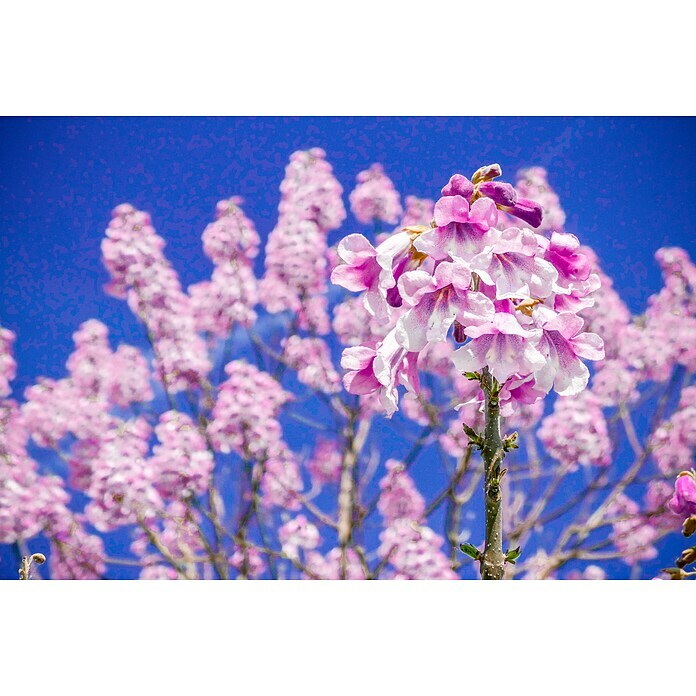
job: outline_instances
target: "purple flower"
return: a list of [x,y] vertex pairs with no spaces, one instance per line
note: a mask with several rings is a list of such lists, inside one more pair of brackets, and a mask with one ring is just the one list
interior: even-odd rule
[[669,502],[669,507],[675,514],[687,517],[692,515],[696,515],[696,475],[693,471],[683,471],[677,476],[674,495]]
[[480,184],[478,188],[479,194],[493,200],[495,204],[505,207],[512,207],[516,205],[518,198],[517,193],[512,185],[508,183],[487,181]]
[[537,228],[541,225],[543,217],[543,211],[541,206],[537,203],[528,199],[522,198],[518,198],[516,203],[512,206],[501,206],[501,209],[510,214],[521,219],[531,225],[532,227]]
[[[331,282],[352,291],[366,291],[364,299],[365,305],[369,312],[381,321],[388,320],[387,292],[396,285],[397,279],[394,273],[394,265],[399,266],[399,261],[407,259],[407,255],[412,246],[412,232],[402,231],[390,236],[376,248],[361,234],[350,234],[339,243],[337,251],[343,263],[335,268],[331,275]],[[402,264],[400,271],[405,270]]]

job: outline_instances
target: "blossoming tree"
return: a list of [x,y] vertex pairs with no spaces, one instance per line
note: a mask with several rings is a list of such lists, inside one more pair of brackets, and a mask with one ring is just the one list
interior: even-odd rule
[[[346,219],[341,187],[320,148],[293,153],[282,183],[277,224],[266,240],[262,274],[254,273],[261,240],[239,197],[221,201],[201,239],[213,267],[211,277],[184,290],[148,214],[125,203],[115,208],[101,248],[111,280],[106,292],[124,299],[143,327],[143,345],[112,347],[107,327],[95,318],[78,327],[64,379],[38,379],[19,402],[11,397],[15,366],[11,326],[0,330],[0,543],[14,546],[21,578],[40,577],[44,560],[51,578],[102,578],[119,566],[135,568],[142,579],[306,578],[310,579],[605,578],[616,560],[635,569],[658,556],[660,539],[696,531],[696,475],[692,469],[696,435],[696,268],[682,248],[662,248],[656,254],[665,282],[640,317],[632,317],[591,250],[564,229],[565,215],[541,168],[524,170],[515,185],[500,182],[500,166],[483,166],[470,177],[454,173],[436,201],[400,196],[380,164],[360,173],[348,200],[355,219],[372,233],[337,233]],[[667,561],[663,578],[695,576],[696,546]]]

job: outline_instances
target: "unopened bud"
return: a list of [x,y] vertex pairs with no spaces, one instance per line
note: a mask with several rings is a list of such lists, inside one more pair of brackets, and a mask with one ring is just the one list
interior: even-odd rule
[[684,536],[689,537],[696,532],[696,515],[692,515],[684,521],[682,531]]
[[459,195],[468,200],[469,200],[474,192],[474,184],[461,174],[456,174],[451,177],[449,182],[441,190],[442,196],[452,196]]
[[676,567],[666,568],[660,571],[669,575],[671,580],[681,580],[687,577],[687,573],[680,568]]
[[509,183],[497,182],[483,182],[478,189],[480,195],[490,198],[498,205],[508,207],[514,206],[517,202],[518,197],[516,191]]
[[677,567],[682,568],[693,563],[696,563],[696,547],[692,547],[692,548],[684,550],[676,562]]
[[514,206],[509,207],[505,206],[500,206],[504,211],[509,213],[514,216],[519,218],[536,228],[540,227],[543,217],[543,212],[541,206],[537,203],[528,199],[519,198]]
[[495,163],[493,164],[484,166],[478,169],[473,175],[471,179],[474,184],[478,184],[486,181],[490,181],[502,175],[502,170],[499,164]]

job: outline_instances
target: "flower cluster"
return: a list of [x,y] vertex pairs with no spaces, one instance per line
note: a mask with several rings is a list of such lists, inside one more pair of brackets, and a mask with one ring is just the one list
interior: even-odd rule
[[214,465],[213,456],[200,432],[188,415],[175,411],[168,411],[161,415],[155,431],[160,444],[154,446],[150,465],[155,471],[157,490],[163,498],[168,499],[190,496],[203,493],[208,487]]
[[14,543],[23,538],[29,538],[39,533],[44,527],[47,516],[56,506],[63,507],[67,497],[59,482],[59,478],[39,476],[37,464],[29,455],[26,448],[28,433],[16,403],[9,399],[0,399],[0,543]]
[[496,228],[499,209],[537,228],[542,222],[541,206],[519,195],[511,185],[494,181],[502,173],[498,164],[480,168],[470,180],[460,174],[453,175],[435,206],[432,226],[413,226],[394,232],[375,248],[363,235],[352,234],[343,239],[337,249],[343,263],[332,270],[332,282],[362,294],[366,309],[381,323],[386,324],[399,314],[393,329],[379,342],[370,341],[344,350],[342,364],[347,371],[344,381],[347,391],[357,394],[377,393],[383,409],[390,416],[397,408],[397,388],[401,383],[410,390],[419,391],[416,369],[419,355],[427,346],[446,340],[451,328],[456,341],[466,343],[451,356],[456,368],[463,373],[477,373],[486,368],[506,391],[510,412],[516,403],[532,404],[551,390],[568,397],[580,393],[588,383],[589,371],[581,359],[601,360],[605,357],[602,341],[596,334],[583,332],[583,321],[576,312],[593,303],[592,294],[600,284],[574,235],[554,231],[548,239],[526,227]]
[[289,557],[295,559],[299,558],[298,550],[301,549],[305,550],[314,549],[319,545],[321,539],[320,534],[316,526],[308,522],[307,518],[303,515],[299,515],[295,518],[290,520],[280,527],[278,531],[279,539],[282,545],[283,552]]
[[329,394],[334,393],[340,390],[341,378],[335,370],[332,362],[329,348],[326,342],[319,338],[302,338],[295,335],[287,338],[284,344],[283,358],[288,366],[297,372],[299,381],[312,389]]
[[553,413],[544,418],[538,432],[538,436],[549,455],[572,471],[579,465],[605,467],[611,464],[612,446],[605,417],[599,400],[590,390],[572,398],[558,398],[555,403]]
[[650,445],[652,456],[661,472],[668,476],[674,476],[678,471],[685,470],[693,464],[696,447],[696,387],[690,387],[683,390],[677,409],[673,416],[662,423],[655,431],[651,439]]
[[404,464],[397,460],[391,459],[385,463],[387,474],[380,482],[380,493],[378,508],[386,523],[389,524],[397,520],[404,519],[417,522],[421,521],[425,512],[425,501],[417,489],[411,477],[406,474]]
[[158,473],[148,458],[149,440],[152,429],[144,418],[137,418],[122,423],[104,435],[91,462],[91,473],[87,493],[91,499],[84,510],[88,519],[100,532],[108,531],[124,525],[140,524],[153,519],[163,506],[163,501],[155,486]]
[[96,440],[117,421],[109,412],[115,406],[126,408],[132,404],[147,402],[153,398],[149,372],[146,361],[138,348],[121,344],[114,353],[109,347],[107,326],[96,320],[88,320],[74,335],[75,348],[66,363],[70,376],[61,380],[41,379],[26,390],[22,413],[24,422],[36,443],[44,447],[55,447],[68,432],[80,441]]
[[[479,493],[485,468],[469,431],[484,432],[484,386],[493,383],[505,434],[518,429],[519,448],[502,473],[503,537],[513,534],[525,552],[505,565],[508,577],[602,579],[617,567],[586,565],[567,573],[562,564],[621,557],[629,566],[657,557],[657,542],[666,534],[696,526],[696,474],[692,468],[696,439],[696,268],[683,249],[667,247],[655,254],[665,282],[642,316],[633,318],[593,253],[565,230],[565,214],[543,168],[522,170],[515,186],[501,182],[499,165],[484,166],[469,178],[455,173],[435,201],[399,195],[379,164],[361,173],[349,199],[356,220],[379,227],[379,233],[350,234],[330,249],[327,239],[346,219],[342,190],[321,148],[293,153],[282,183],[277,223],[266,242],[262,280],[253,271],[262,241],[237,196],[220,201],[202,236],[203,250],[214,266],[211,276],[184,291],[147,214],[126,204],[115,208],[102,248],[112,294],[124,298],[148,331],[149,357],[133,346],[111,347],[107,326],[93,319],[78,328],[64,379],[39,379],[27,389],[21,406],[9,397],[16,374],[12,332],[0,327],[0,544],[20,544],[41,534],[52,578],[101,579],[114,558],[110,531],[131,532],[129,565],[139,566],[142,580],[241,577],[448,579],[459,577],[462,555],[455,545],[480,531],[482,520],[466,502]],[[572,518],[570,543],[547,554],[542,542]],[[661,404],[656,414],[631,420],[630,410],[653,399]],[[582,508],[566,509],[569,491],[583,480]],[[636,469],[621,458],[622,425],[629,437]],[[433,484],[420,488],[409,473],[427,467]],[[374,416],[400,410],[393,422],[380,424]],[[340,375],[331,356],[339,344],[342,350]],[[285,423],[303,423],[300,439]],[[327,287],[329,273],[334,283],[358,296]],[[591,383],[587,359],[596,363]]]
[[311,456],[308,460],[306,466],[311,478],[315,485],[321,486],[326,484],[339,482],[342,462],[342,456],[339,444],[336,440],[323,437],[318,437],[313,451]]
[[216,210],[217,220],[206,227],[202,235],[204,251],[215,265],[211,280],[198,283],[188,287],[197,331],[220,337],[227,336],[235,325],[252,326],[257,317],[254,307],[258,301],[257,284],[253,269],[253,260],[258,254],[260,240],[253,224],[240,208],[241,198],[234,197],[218,202]]
[[430,527],[422,526],[404,519],[398,519],[380,535],[381,544],[378,551],[382,558],[387,558],[393,571],[389,578],[403,580],[416,579],[449,580],[457,578],[457,574],[453,571],[448,557],[442,552],[443,538],[436,534]]
[[12,350],[12,345],[16,337],[14,333],[7,329],[0,327],[0,398],[8,396],[12,391],[9,384],[15,377],[16,373],[16,363],[13,357]]
[[629,565],[633,565],[641,560],[649,560],[657,556],[657,551],[653,544],[658,537],[657,529],[646,519],[639,515],[640,505],[621,492],[608,508],[608,516],[614,520],[612,527],[613,531],[612,540],[615,546],[620,552],[623,561]]
[[309,577],[314,579],[337,580],[344,578],[348,580],[362,580],[366,579],[365,571],[355,550],[351,548],[347,549],[345,563],[345,574],[342,570],[342,552],[340,548],[332,548],[325,556],[316,551],[308,551],[306,555],[306,561],[305,565],[310,574]]
[[332,168],[326,160],[324,151],[319,148],[292,153],[281,187],[282,198],[279,207],[279,218],[275,229],[270,233],[265,250],[265,263],[266,273],[259,286],[261,302],[269,312],[275,313],[289,310],[296,313],[300,328],[322,334],[329,333],[329,322],[325,293],[328,268],[326,238],[329,231],[338,227],[346,217],[345,209],[341,198],[342,188],[332,173]]
[[202,384],[211,368],[204,341],[196,331],[196,324],[190,299],[182,290],[176,273],[163,254],[165,242],[153,229],[149,215],[128,204],[122,204],[113,210],[112,219],[106,232],[107,237],[102,243],[103,260],[112,279],[106,290],[117,297],[127,296],[129,305],[145,325],[154,350],[157,372],[166,390],[171,394]]
[[401,222],[401,227],[406,227],[418,225],[428,225],[433,218],[434,212],[434,200],[420,198],[410,195],[405,197],[405,208]]
[[291,398],[270,375],[243,361],[231,361],[224,369],[229,378],[220,386],[208,431],[213,447],[220,452],[226,453],[234,451],[246,460],[256,462],[262,467],[264,500],[267,504],[292,509],[297,509],[296,493],[303,487],[296,460],[283,438],[281,425],[277,419],[281,406]]
[[360,172],[356,177],[358,184],[349,197],[351,210],[359,222],[369,224],[379,220],[388,224],[396,224],[403,212],[400,202],[400,197],[391,180],[384,172],[383,167],[376,163],[367,170]]
[[[204,545],[201,530],[201,515],[183,501],[175,500],[162,509],[159,519],[150,519],[136,531],[130,550],[140,559],[143,569],[140,575],[140,579],[192,579],[198,577],[196,557],[204,551]],[[163,558],[167,560],[169,565],[162,564]],[[157,549],[151,545],[156,540]]]

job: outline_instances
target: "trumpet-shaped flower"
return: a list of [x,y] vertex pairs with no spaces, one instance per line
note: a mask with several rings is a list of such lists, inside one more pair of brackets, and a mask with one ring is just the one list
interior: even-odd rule
[[475,372],[487,366],[495,379],[502,383],[513,375],[534,373],[544,367],[545,359],[535,346],[541,332],[537,329],[524,329],[512,314],[504,311],[497,311],[491,320],[478,326],[470,326],[466,328],[466,334],[473,339],[455,352],[452,359],[459,372]]
[[581,331],[585,322],[576,315],[569,313],[558,314],[543,306],[539,306],[534,309],[534,317],[542,331],[537,347],[544,358],[544,364],[536,373],[536,382],[547,392],[553,387],[557,393],[564,396],[576,395],[586,387],[589,379],[589,369],[580,359],[603,360],[605,356],[603,341],[598,335]]
[[349,393],[364,395],[378,392],[379,402],[389,417],[397,410],[398,397],[397,388],[401,384],[411,391],[419,391],[419,383],[416,369],[417,361],[417,354],[411,353],[397,343],[394,329],[380,343],[351,347],[344,350],[341,362],[341,366],[348,371],[344,376],[344,386]]
[[471,274],[467,268],[460,264],[442,262],[436,269],[434,275],[421,271],[413,271],[406,273],[400,278],[398,286],[400,295],[412,308],[398,320],[396,327],[396,338],[400,345],[410,351],[422,351],[428,343],[446,340],[447,334],[455,319],[464,326],[477,325],[492,320],[495,312],[493,302],[482,293],[470,290]]
[[514,298],[546,298],[552,294],[554,285],[559,274],[552,264],[537,256],[538,246],[535,234],[527,229],[510,228],[502,232],[492,228],[489,232],[483,250],[471,259],[469,266],[471,271],[477,273],[484,283],[495,286],[497,299]]

